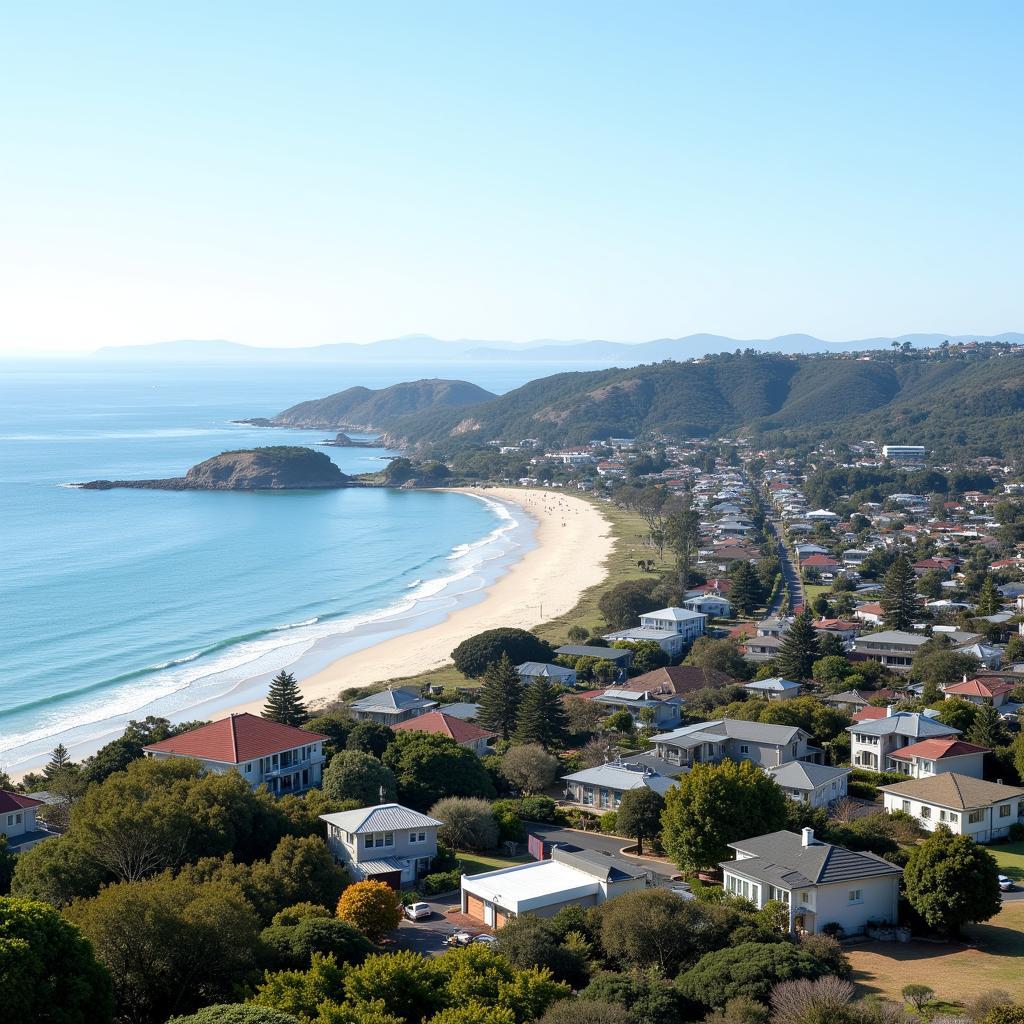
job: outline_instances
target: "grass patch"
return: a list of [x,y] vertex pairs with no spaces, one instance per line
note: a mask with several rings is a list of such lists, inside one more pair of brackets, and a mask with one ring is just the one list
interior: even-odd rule
[[854,969],[854,980],[862,994],[880,994],[901,1003],[900,990],[911,981],[930,986],[940,1001],[964,1000],[991,989],[1004,989],[1018,1002],[1024,999],[1024,903],[1010,903],[989,922],[964,929],[964,938],[978,946],[970,949],[961,943],[937,944],[912,942],[906,945],[890,943],[874,943],[850,949],[847,954]]
[[1019,884],[1024,884],[1024,842],[1019,842],[999,845],[985,846],[996,860],[999,872],[1006,875]]
[[831,595],[832,591],[831,586],[805,584],[804,589],[805,599],[808,606],[812,605],[818,597],[823,595],[827,598]]
[[469,875],[491,871],[528,862],[534,859],[526,855],[512,858],[474,853],[457,853],[457,858],[463,873]]

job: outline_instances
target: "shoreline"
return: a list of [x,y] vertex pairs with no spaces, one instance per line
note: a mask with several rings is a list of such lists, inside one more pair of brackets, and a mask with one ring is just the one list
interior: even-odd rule
[[[527,629],[570,612],[587,589],[602,582],[607,576],[606,562],[614,548],[610,522],[593,503],[569,493],[545,489],[490,486],[447,489],[518,506],[536,522],[535,545],[489,586],[481,602],[449,612],[442,622],[405,633],[337,659],[298,683],[312,711],[338,699],[346,690],[415,676],[450,664],[450,652],[466,638],[488,629],[506,626]],[[260,713],[263,700],[246,702],[223,710],[223,714],[243,712]]]

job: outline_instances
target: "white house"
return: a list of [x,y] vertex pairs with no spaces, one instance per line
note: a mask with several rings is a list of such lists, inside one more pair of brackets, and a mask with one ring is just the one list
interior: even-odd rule
[[846,729],[851,735],[851,762],[854,766],[879,771],[888,770],[891,754],[923,739],[952,737],[960,735],[960,730],[943,724],[921,713],[905,711],[895,711],[891,706],[886,708],[884,716],[873,720],[857,722]]
[[984,756],[990,752],[989,748],[975,745],[954,737],[935,737],[905,746],[889,754],[885,770],[900,772],[912,778],[919,779],[950,772],[979,779],[984,775]]
[[710,617],[721,618],[731,618],[733,613],[731,603],[723,597],[709,594],[705,594],[684,600],[683,605],[686,609],[703,614]]
[[880,786],[886,811],[900,810],[914,816],[923,827],[932,832],[939,824],[949,827],[953,833],[967,835],[976,841],[984,843],[1007,836],[1011,824],[1024,823],[1024,789],[951,773]]
[[397,889],[410,885],[429,871],[432,860],[437,854],[437,829],[443,822],[395,803],[377,805],[319,816],[327,825],[327,845],[338,862],[344,863],[355,880],[373,879],[383,881]]
[[863,932],[868,921],[897,922],[899,883],[902,869],[871,853],[853,851],[816,840],[812,829],[805,827],[800,835],[785,830],[729,844],[736,852],[736,859],[721,863],[724,888],[762,908],[769,900],[781,901],[789,907],[790,931],[814,933],[831,923],[839,924],[846,935]]
[[37,810],[44,802],[22,794],[0,789],[0,836],[5,836],[8,850],[13,853],[24,852],[55,834],[38,825],[36,818]]
[[832,803],[847,796],[849,775],[853,772],[851,768],[835,767],[800,761],[791,761],[782,765],[765,769],[767,773],[780,787],[789,798],[816,807],[827,807]]
[[802,689],[801,684],[779,677],[773,677],[767,679],[757,680],[744,684],[744,689],[753,696],[773,701],[785,700],[798,697]]
[[610,643],[617,641],[635,642],[648,640],[656,642],[671,658],[678,658],[693,641],[705,633],[707,615],[684,608],[670,607],[642,615],[640,619],[640,626],[607,634],[603,638]]
[[239,713],[144,747],[145,755],[155,759],[192,758],[200,760],[208,771],[218,773],[237,770],[253,788],[264,785],[275,795],[301,792],[320,785],[325,758],[323,748],[326,736],[279,723],[248,713]]
[[550,917],[566,906],[573,905],[585,907],[595,906],[624,893],[644,888],[647,884],[647,872],[636,864],[590,851],[567,851],[556,846],[548,859],[470,876],[463,876],[461,882],[461,912],[491,927],[499,928],[512,918],[527,912],[539,917]]

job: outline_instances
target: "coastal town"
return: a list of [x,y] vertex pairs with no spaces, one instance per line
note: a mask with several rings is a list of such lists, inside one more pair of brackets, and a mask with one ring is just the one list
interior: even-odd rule
[[407,1024],[758,1024],[801,1020],[993,1022],[1024,1020],[1024,732],[1024,466],[989,455],[946,458],[905,436],[786,449],[766,448],[747,436],[674,438],[656,434],[553,447],[513,436],[485,445],[518,474],[472,481],[476,493],[518,505],[558,532],[596,521],[603,533],[569,553],[590,566],[583,590],[560,593],[558,573],[532,580],[530,598],[486,619],[460,612],[422,641],[420,672],[400,673],[417,655],[416,636],[395,639],[401,658],[365,651],[311,681],[278,672],[264,701],[206,721],[134,720],[122,736],[78,760],[59,744],[42,770],[0,779],[0,890],[29,908],[45,947],[23,955],[24,976],[56,1002],[78,992],[73,1021]]

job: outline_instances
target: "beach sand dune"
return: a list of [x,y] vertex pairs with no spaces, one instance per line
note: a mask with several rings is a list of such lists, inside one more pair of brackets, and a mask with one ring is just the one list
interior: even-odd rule
[[[487,629],[502,627],[528,628],[571,611],[585,590],[606,578],[606,562],[614,547],[609,522],[596,505],[577,496],[549,490],[491,487],[460,490],[519,505],[537,522],[536,546],[494,583],[479,603],[455,611],[439,624],[385,641],[339,659],[299,683],[312,708],[337,698],[344,690],[394,679],[411,677],[448,664],[452,650],[465,639]],[[260,713],[261,700],[231,709]]]

